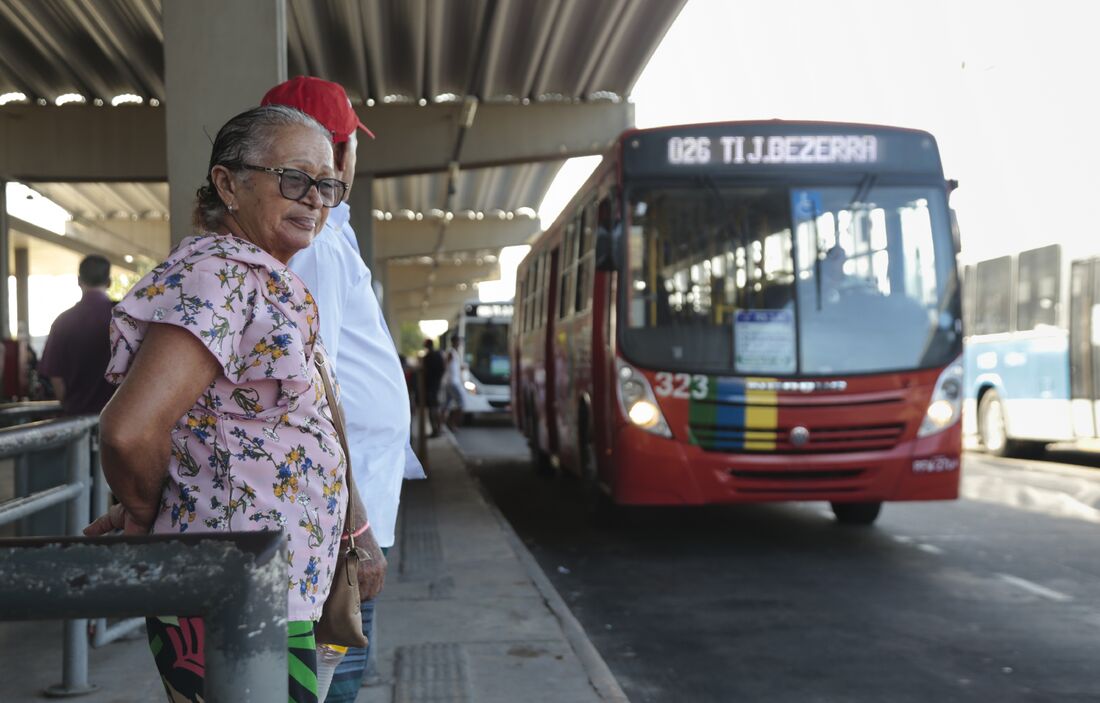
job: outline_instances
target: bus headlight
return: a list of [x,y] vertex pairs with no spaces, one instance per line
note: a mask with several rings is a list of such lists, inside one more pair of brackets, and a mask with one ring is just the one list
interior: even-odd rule
[[963,396],[963,368],[960,360],[957,359],[942,372],[937,382],[930,402],[918,433],[918,437],[926,437],[942,431],[954,425],[960,419]]
[[671,437],[672,433],[657,403],[649,383],[643,375],[624,361],[617,359],[617,372],[620,407],[623,413],[633,425],[653,434],[664,437]]
[[478,391],[478,387],[474,382],[470,381],[465,381],[463,385],[466,391],[473,395],[477,395]]
[[633,404],[630,408],[628,412],[629,419],[636,425],[643,428],[648,428],[653,426],[659,422],[661,418],[661,414],[657,407],[644,399]]

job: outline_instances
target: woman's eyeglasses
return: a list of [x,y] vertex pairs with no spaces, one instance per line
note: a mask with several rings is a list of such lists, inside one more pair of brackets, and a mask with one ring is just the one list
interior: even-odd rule
[[242,164],[242,168],[274,174],[278,177],[280,193],[284,198],[294,201],[299,201],[306,197],[312,187],[316,186],[323,205],[330,208],[339,204],[343,199],[348,189],[348,185],[339,179],[333,178],[314,179],[304,172],[300,170],[289,168],[265,167],[246,164]]

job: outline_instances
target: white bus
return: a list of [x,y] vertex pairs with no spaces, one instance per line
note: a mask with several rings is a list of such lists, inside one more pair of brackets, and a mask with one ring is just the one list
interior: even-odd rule
[[971,264],[964,269],[964,314],[966,334],[966,401],[964,405],[964,430],[975,435],[987,451],[1000,455],[1025,455],[1039,453],[1048,442],[1071,442],[1088,449],[1100,448],[1100,247],[1086,238],[1073,242],[1067,237],[1062,242],[1048,244]]
[[456,333],[462,340],[460,347],[463,361],[462,380],[465,421],[469,421],[478,415],[511,413],[511,363],[508,344],[513,308],[512,302],[486,303],[474,300],[466,303],[456,317],[446,335],[447,345],[440,350],[450,349],[450,338]]

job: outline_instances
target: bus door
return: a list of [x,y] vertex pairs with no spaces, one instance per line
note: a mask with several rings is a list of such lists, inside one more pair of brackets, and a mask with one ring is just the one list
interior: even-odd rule
[[[549,293],[544,301],[546,321],[543,358],[545,378],[542,390],[545,401],[545,411],[542,416],[544,421],[540,426],[540,443],[542,439],[547,440],[541,445],[551,454],[558,452],[557,407],[556,397],[557,391],[557,383],[555,341],[558,324],[558,299],[562,294],[559,288],[559,255],[560,247],[555,247],[550,254],[550,264],[544,290]],[[544,439],[541,435],[544,429],[547,434]]]
[[1070,297],[1070,324],[1069,328],[1071,400],[1074,434],[1078,437],[1088,438],[1100,436],[1100,331],[1100,260],[1074,261],[1071,266]]

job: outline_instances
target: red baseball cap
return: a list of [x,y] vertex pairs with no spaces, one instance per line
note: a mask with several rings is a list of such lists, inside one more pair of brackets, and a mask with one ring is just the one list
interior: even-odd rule
[[342,143],[348,140],[348,136],[357,128],[361,129],[374,139],[374,134],[360,121],[350,102],[343,87],[336,83],[309,76],[297,76],[274,87],[265,94],[261,102],[263,106],[274,104],[283,105],[295,108],[313,117],[332,133],[334,143]]

